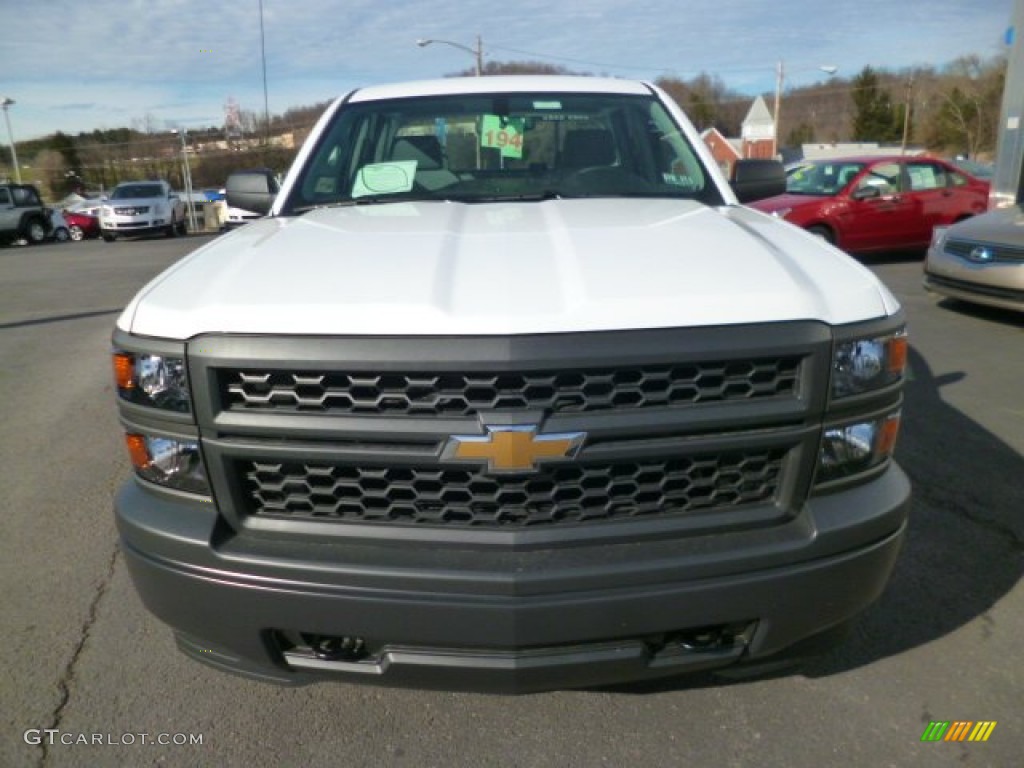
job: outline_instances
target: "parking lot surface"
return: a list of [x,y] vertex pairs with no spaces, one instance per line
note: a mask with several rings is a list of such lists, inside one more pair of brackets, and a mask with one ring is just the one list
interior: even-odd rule
[[[727,683],[707,675],[620,689],[504,697],[327,684],[290,690],[233,678],[190,662],[176,652],[170,633],[143,609],[128,580],[113,523],[111,495],[129,473],[112,395],[108,340],[119,310],[148,279],[210,236],[0,248],[0,503],[2,509],[0,622],[6,628],[0,688],[2,766],[228,765],[463,766],[877,766],[1018,766],[1024,749],[1024,588],[1024,397],[1024,316],[937,301],[922,292],[920,257],[884,256],[866,260],[904,303],[911,329],[911,375],[897,457],[915,484],[910,535],[889,588],[844,645],[797,673],[770,679]],[[922,735],[931,721],[995,721],[987,742],[922,742]]]

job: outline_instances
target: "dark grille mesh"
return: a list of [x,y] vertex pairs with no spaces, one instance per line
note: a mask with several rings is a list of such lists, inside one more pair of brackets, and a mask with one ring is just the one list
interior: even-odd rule
[[769,502],[775,498],[781,481],[784,449],[767,449],[663,460],[612,464],[547,467],[533,475],[494,476],[475,469],[375,468],[299,463],[241,462],[239,466],[250,514],[295,519],[317,519],[358,523],[392,523],[444,526],[510,528],[550,524],[566,524],[615,519],[672,515],[733,508],[748,504]]
[[555,413],[670,406],[793,395],[801,366],[799,355],[751,360],[525,373],[411,373],[226,370],[221,372],[222,389],[228,409],[330,412],[357,414],[463,416],[491,410],[543,410]]

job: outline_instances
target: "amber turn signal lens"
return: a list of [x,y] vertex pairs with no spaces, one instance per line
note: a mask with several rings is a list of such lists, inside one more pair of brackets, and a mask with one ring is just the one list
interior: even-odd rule
[[113,361],[115,380],[117,387],[122,390],[133,388],[135,379],[134,375],[135,361],[133,354],[121,352],[117,352],[113,354]]
[[891,415],[883,422],[876,438],[876,444],[875,453],[879,458],[890,456],[894,450],[900,425],[900,415],[898,412]]
[[126,444],[133,467],[137,469],[143,469],[150,465],[151,461],[146,439],[143,435],[129,433],[125,435]]
[[908,349],[908,337],[904,334],[900,334],[892,338],[889,345],[888,366],[890,372],[894,374],[902,376],[904,374],[907,363]]

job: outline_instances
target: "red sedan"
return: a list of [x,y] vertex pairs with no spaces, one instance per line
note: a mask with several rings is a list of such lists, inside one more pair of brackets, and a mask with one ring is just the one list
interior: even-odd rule
[[786,194],[750,203],[752,208],[784,218],[849,252],[863,252],[893,250],[925,250],[930,243],[933,226],[946,226],[987,210],[989,185],[938,159],[923,157],[894,156],[890,157],[853,157],[814,161],[802,164],[789,173]]
[[79,241],[87,238],[98,237],[100,233],[99,222],[97,217],[84,214],[65,211],[63,214],[65,220],[72,240]]

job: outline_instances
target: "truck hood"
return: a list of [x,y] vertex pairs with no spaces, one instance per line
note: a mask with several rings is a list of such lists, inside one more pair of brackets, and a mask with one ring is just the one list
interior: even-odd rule
[[298,217],[264,219],[219,238],[175,264],[142,289],[120,317],[118,327],[135,334],[178,339],[209,333],[348,335],[494,335],[720,325],[810,319],[839,324],[892,314],[899,304],[866,269],[822,241],[772,217],[737,206],[711,208],[696,202],[657,199],[571,199],[504,203],[403,202],[319,209]]

